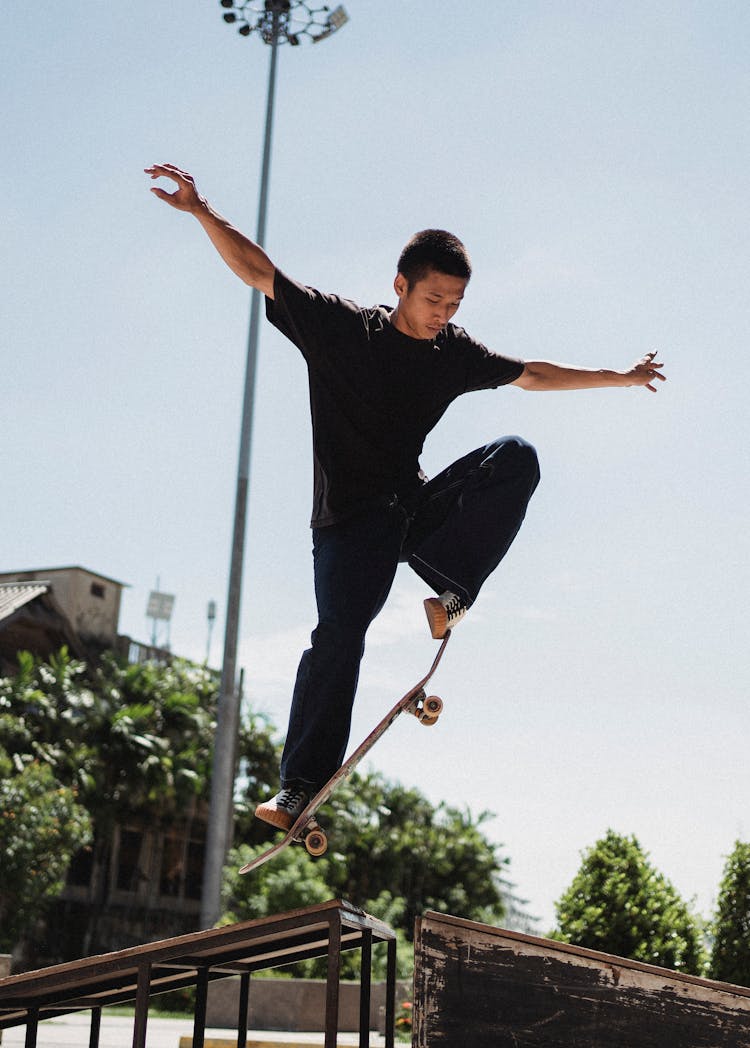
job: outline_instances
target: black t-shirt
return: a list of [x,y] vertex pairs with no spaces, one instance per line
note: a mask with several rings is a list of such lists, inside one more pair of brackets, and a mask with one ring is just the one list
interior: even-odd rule
[[331,524],[394,495],[404,499],[425,481],[418,462],[425,438],[455,398],[468,391],[495,387],[514,381],[524,371],[522,362],[489,351],[485,346],[469,337],[463,329],[450,323],[434,340],[417,340],[401,333],[390,323],[388,307],[363,308],[350,301],[297,284],[276,269],[273,300],[266,299],[267,318],[301,350],[308,366],[313,435],[314,473],[313,528]]

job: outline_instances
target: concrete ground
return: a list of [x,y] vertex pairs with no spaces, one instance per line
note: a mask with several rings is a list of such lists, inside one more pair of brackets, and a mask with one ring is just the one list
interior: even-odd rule
[[[38,1048],[87,1048],[90,1027],[90,1013],[82,1012],[47,1020],[40,1023],[37,1042]],[[188,1038],[182,1044],[182,1048],[189,1044],[192,1037],[192,1020],[150,1017],[147,1026],[147,1048],[181,1048],[181,1039]],[[248,1031],[247,1048],[304,1048],[311,1045],[324,1045],[323,1033],[295,1033]],[[104,1010],[102,1017],[99,1048],[132,1048],[133,1017],[108,1014]],[[236,1030],[206,1029],[205,1048],[236,1048]],[[2,1048],[23,1048],[25,1041],[25,1026],[19,1026],[2,1031]],[[338,1048],[358,1045],[358,1033],[341,1033],[338,1037]],[[370,1033],[370,1048],[381,1048],[385,1043],[383,1037],[376,1033]]]

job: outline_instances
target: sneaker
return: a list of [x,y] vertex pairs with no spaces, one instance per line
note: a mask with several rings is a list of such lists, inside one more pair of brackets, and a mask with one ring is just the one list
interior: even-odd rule
[[452,629],[465,615],[468,609],[462,598],[447,590],[441,596],[428,598],[424,601],[424,605],[432,637],[436,639],[443,639],[448,631]]
[[255,810],[255,816],[261,820],[282,829],[287,830],[293,825],[307,804],[311,797],[301,786],[292,786],[287,788],[282,788],[278,794],[269,800],[258,805]]

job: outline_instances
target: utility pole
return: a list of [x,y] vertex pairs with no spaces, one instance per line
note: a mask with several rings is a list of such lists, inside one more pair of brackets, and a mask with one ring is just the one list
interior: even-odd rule
[[[222,670],[212,771],[212,783],[202,892],[201,927],[211,927],[219,919],[222,871],[231,842],[234,782],[236,769],[236,748],[240,717],[240,696],[237,685],[237,652],[245,542],[256,368],[262,300],[261,293],[252,289],[237,477]],[[315,43],[328,37],[349,20],[342,5],[332,11],[326,6],[316,7],[305,0],[220,0],[226,23],[239,23],[239,33],[246,37],[256,32],[271,49],[256,241],[263,248],[265,237],[278,48],[284,42],[296,47],[306,38]]]

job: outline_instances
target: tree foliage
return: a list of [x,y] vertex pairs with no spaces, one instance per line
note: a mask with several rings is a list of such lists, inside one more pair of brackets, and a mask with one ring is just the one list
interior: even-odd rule
[[556,904],[558,929],[553,935],[558,939],[623,957],[699,975],[704,964],[701,930],[698,922],[669,881],[652,866],[636,838],[623,836],[609,830],[604,838],[583,853],[583,861],[572,883]]
[[35,761],[14,772],[12,760],[0,749],[0,952],[10,952],[24,932],[32,928],[50,900],[56,897],[62,889],[72,855],[91,839],[91,821],[85,809],[78,803],[72,788],[60,786],[50,768]]
[[240,878],[234,871],[267,846],[267,841],[253,846],[243,845],[231,855],[226,882],[226,908],[233,918],[245,920],[337,897],[347,900],[390,923],[399,932],[403,957],[413,937],[414,919],[428,908],[495,924],[506,916],[509,906],[516,903],[505,874],[508,860],[499,854],[500,847],[487,841],[480,827],[491,817],[485,812],[475,820],[470,813],[442,804],[434,807],[420,791],[391,782],[376,773],[363,776],[355,773],[332,797],[319,816],[329,835],[329,852],[319,860],[311,860],[302,848],[290,848],[272,862]]
[[[255,846],[242,844],[232,850],[224,874],[224,894],[225,906],[222,924],[255,919],[328,901],[339,896],[332,884],[335,879],[332,871],[343,859],[333,853],[313,861],[302,847],[289,847],[275,859],[242,877],[237,870],[267,847],[266,843]],[[410,976],[413,966],[413,951],[403,931],[404,902],[384,890],[375,899],[358,902],[361,908],[378,917],[397,932],[397,970],[400,977]],[[282,973],[299,977],[326,977],[326,959],[319,959],[292,964]],[[358,950],[342,955],[342,978],[355,978],[359,977],[360,957]],[[384,950],[375,949],[372,958],[372,971],[375,978],[385,978],[387,957]]]
[[[45,663],[21,652],[17,676],[0,679],[0,742],[18,775],[38,765],[61,790],[72,790],[93,821],[92,880],[96,890],[89,914],[83,949],[87,952],[95,940],[98,915],[105,903],[111,879],[105,874],[111,861],[116,823],[135,816],[155,826],[186,819],[207,792],[215,718],[216,681],[208,671],[185,663],[127,665],[108,655],[93,668],[71,658],[65,649]],[[23,802],[16,796],[14,806]]]
[[334,794],[320,816],[331,829],[331,844],[337,861],[331,866],[330,883],[337,895],[355,901],[376,899],[382,891],[403,900],[404,910],[400,925],[409,940],[413,938],[414,919],[428,909],[441,910],[458,916],[495,923],[505,917],[510,886],[502,873],[510,860],[499,855],[500,846],[489,842],[480,828],[493,817],[486,811],[474,819],[470,812],[443,804],[433,806],[419,790],[386,780],[375,772],[365,777],[356,774]]
[[716,914],[712,929],[713,935],[713,946],[709,972],[712,978],[744,986],[750,986],[750,844],[738,840],[726,862],[720,887]]
[[18,676],[0,679],[0,741],[18,769],[37,760],[50,768],[59,782],[77,789],[82,802],[97,820],[111,823],[118,814],[157,809],[161,818],[179,814],[192,797],[205,793],[213,738],[216,683],[208,671],[184,663],[125,665],[108,656],[92,671],[64,650],[45,663],[21,652]]

